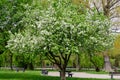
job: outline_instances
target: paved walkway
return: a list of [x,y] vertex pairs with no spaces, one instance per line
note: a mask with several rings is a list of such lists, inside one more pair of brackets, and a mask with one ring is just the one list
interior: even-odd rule
[[[73,73],[73,77],[82,78],[97,78],[106,79],[110,79],[112,77],[108,74],[91,74],[83,72],[71,72]],[[48,76],[59,76],[59,72],[50,72],[49,71]],[[114,76],[115,79],[119,79],[120,80],[120,76]],[[67,75],[66,74],[66,76],[67,76]]]

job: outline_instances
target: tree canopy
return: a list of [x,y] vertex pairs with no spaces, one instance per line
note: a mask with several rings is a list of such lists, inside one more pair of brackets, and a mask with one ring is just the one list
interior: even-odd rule
[[33,53],[40,54],[44,54],[52,63],[57,64],[57,65],[61,71],[61,80],[65,80],[65,73],[67,65],[72,53],[73,54],[77,53],[79,54],[83,51],[87,52],[91,51],[90,55],[92,52],[96,52],[96,53],[106,49],[111,45],[112,45],[112,40],[111,35],[109,31],[110,25],[109,20],[102,14],[98,15],[96,11],[92,12],[86,9],[85,13],[83,14],[82,15],[79,11],[79,6],[75,5],[71,2],[66,0],[54,1],[54,0],[49,2],[49,7],[47,7],[43,9],[37,6],[34,8],[31,7],[33,6],[27,6],[30,7],[27,11],[26,9],[25,16],[21,21],[24,22],[22,21],[27,22],[24,24],[25,28],[24,31],[20,31],[20,32],[14,34],[10,32],[10,40],[8,40],[8,44],[6,47],[10,49],[12,53],[28,53],[32,54]]

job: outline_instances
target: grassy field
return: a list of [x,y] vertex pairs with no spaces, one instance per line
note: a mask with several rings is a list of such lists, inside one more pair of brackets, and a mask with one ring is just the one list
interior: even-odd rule
[[[16,72],[16,71],[0,70],[0,80],[60,80],[60,78],[59,77],[42,76],[40,75],[40,71],[25,71],[25,72],[20,71],[20,72]],[[105,80],[105,79],[92,79],[91,77],[90,79],[86,79],[86,78],[67,78],[67,80]],[[106,80],[108,80],[106,79]]]

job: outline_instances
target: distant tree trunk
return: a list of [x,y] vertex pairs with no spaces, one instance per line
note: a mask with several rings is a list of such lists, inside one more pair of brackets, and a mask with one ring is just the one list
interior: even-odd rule
[[12,67],[13,61],[12,60],[13,54],[11,52],[9,56],[10,56],[10,69],[13,70],[13,65]]
[[101,71],[100,70],[100,67],[96,65],[96,64],[90,55],[90,60],[93,65],[94,65],[96,73],[97,72]]
[[119,67],[119,58],[120,56],[116,56],[115,59],[115,67]]
[[80,69],[80,55],[78,53],[76,56],[76,71],[79,71]]
[[115,59],[115,67],[119,67],[119,63],[118,59]]
[[74,59],[72,64],[73,66],[73,68],[76,68],[76,64]]
[[96,72],[100,72],[100,68],[99,67],[95,67]]
[[28,64],[28,68],[31,70],[34,70],[34,67],[32,62]]
[[42,60],[42,68],[45,68],[46,67],[45,60]]
[[57,70],[59,69],[57,65],[55,64],[53,64],[53,65],[56,71]]
[[104,71],[109,72],[113,71],[113,68],[112,70],[110,60],[108,55],[104,55]]

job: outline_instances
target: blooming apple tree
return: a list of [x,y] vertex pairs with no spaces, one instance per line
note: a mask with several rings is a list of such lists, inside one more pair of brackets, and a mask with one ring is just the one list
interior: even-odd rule
[[42,9],[35,8],[27,11],[26,16],[23,21],[27,21],[28,22],[24,25],[26,26],[25,31],[14,34],[10,33],[10,39],[7,46],[13,53],[28,53],[32,54],[35,53],[44,54],[50,61],[58,66],[61,71],[61,80],[66,80],[65,75],[66,68],[71,55],[76,53],[78,54],[82,51],[87,51],[91,49],[92,48],[95,52],[100,51],[108,45],[109,45],[108,37],[109,39],[110,35],[105,31],[108,31],[109,27],[109,23],[103,15],[98,16],[97,14],[91,13],[91,15],[87,9],[85,14],[80,14],[79,11],[79,7],[66,0],[59,0],[58,2],[56,1],[53,2],[51,1],[48,8]]

